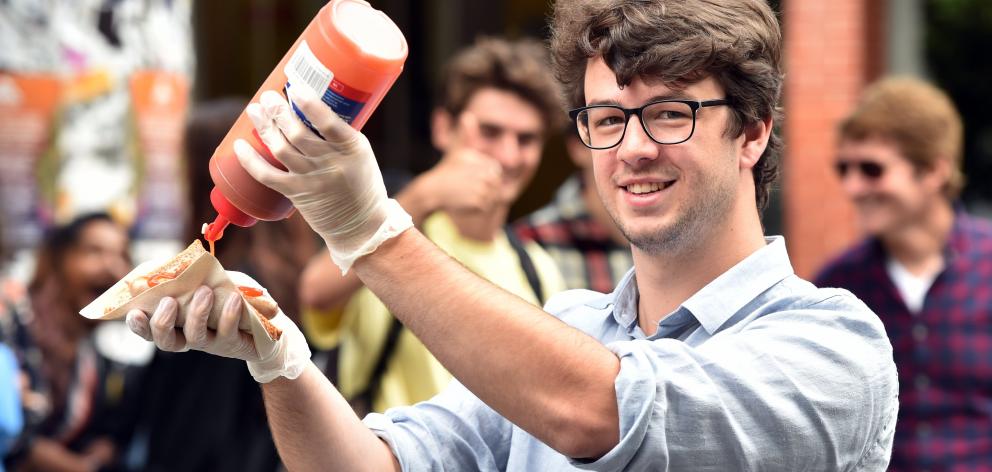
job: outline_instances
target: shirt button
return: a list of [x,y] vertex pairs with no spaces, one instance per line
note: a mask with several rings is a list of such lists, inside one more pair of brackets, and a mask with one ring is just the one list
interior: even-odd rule
[[912,331],[913,338],[918,342],[922,342],[926,340],[928,333],[927,327],[922,324],[917,324],[913,326]]
[[917,436],[923,438],[929,437],[931,433],[931,426],[926,422],[919,422],[916,428]]
[[929,388],[930,382],[927,376],[922,374],[918,374],[915,378],[915,385],[918,390],[925,390]]

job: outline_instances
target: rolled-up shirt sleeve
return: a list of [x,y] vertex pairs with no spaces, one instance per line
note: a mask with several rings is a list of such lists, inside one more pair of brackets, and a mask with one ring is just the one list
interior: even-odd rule
[[448,388],[430,400],[408,407],[389,408],[384,414],[370,414],[362,421],[376,434],[389,444],[404,471],[444,471],[463,470],[496,471],[505,470],[510,444],[512,425],[486,405],[457,381],[452,381]]
[[621,360],[621,368],[615,382],[620,424],[620,441],[609,453],[592,462],[570,461],[577,468],[601,471],[642,470],[744,471],[749,470],[846,470],[845,465],[888,459],[874,457],[886,449],[876,441],[889,436],[882,431],[893,426],[897,409],[895,374],[891,362],[891,348],[877,319],[870,312],[846,313],[812,308],[767,315],[736,332],[720,333],[696,348],[672,339],[616,341],[607,345]]

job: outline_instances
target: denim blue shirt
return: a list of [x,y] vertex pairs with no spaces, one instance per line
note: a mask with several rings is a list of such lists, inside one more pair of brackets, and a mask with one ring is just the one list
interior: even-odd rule
[[841,289],[820,289],[794,275],[782,237],[774,237],[768,244],[711,282],[660,321],[656,334],[647,337],[637,323],[638,294],[635,271],[628,273],[611,294],[570,290],[550,299],[545,310],[602,342],[622,360],[615,382],[620,424],[620,442],[604,456],[592,462],[569,459],[505,420],[457,382],[430,401],[367,416],[364,423],[389,444],[404,470],[458,471],[667,470],[710,471],[884,471],[889,459],[898,407],[896,372],[890,343],[878,318],[857,298]]

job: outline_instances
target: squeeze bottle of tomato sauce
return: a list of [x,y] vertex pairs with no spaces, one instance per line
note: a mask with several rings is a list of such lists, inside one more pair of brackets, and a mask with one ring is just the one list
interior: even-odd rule
[[[322,8],[268,77],[251,100],[256,103],[263,91],[274,90],[284,92],[295,87],[306,87],[315,93],[334,112],[356,129],[360,130],[402,71],[408,51],[406,40],[400,30],[383,12],[373,9],[367,2],[360,0],[332,0]],[[214,222],[204,228],[204,237],[211,244],[222,237],[224,229],[231,223],[243,227],[250,227],[260,220],[275,221],[288,217],[294,210],[290,201],[279,193],[254,180],[239,163],[233,151],[233,144],[236,139],[245,139],[271,164],[285,170],[264,145],[246,114],[242,113],[210,159],[209,171],[215,186],[210,193],[211,202],[218,214]],[[294,105],[294,110],[309,127],[309,122]]]

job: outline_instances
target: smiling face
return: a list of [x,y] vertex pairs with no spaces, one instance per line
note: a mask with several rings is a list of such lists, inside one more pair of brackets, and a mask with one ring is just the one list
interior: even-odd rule
[[[739,153],[744,137],[729,138],[724,134],[731,111],[725,106],[700,108],[697,113],[695,129],[689,141],[672,145],[662,145],[655,142],[646,134],[637,116],[632,116],[622,141],[610,149],[592,151],[597,187],[606,209],[633,246],[646,253],[676,252],[705,243],[718,228],[725,227],[743,189],[742,179],[750,179],[750,166],[743,170]],[[600,57],[589,60],[585,77],[585,95],[587,104],[612,104],[627,108],[635,108],[659,99],[672,98],[695,100],[724,99],[724,91],[711,76],[677,91],[658,83],[646,83],[638,77],[622,89],[617,85],[616,76]],[[753,198],[749,204],[754,212]],[[753,196],[753,182],[750,188]]]
[[934,169],[919,169],[903,156],[899,149],[892,141],[879,138],[869,138],[861,140],[845,139],[839,142],[835,164],[838,169],[843,168],[845,172],[838,171],[844,191],[854,204],[862,228],[870,235],[884,238],[892,235],[920,220],[934,202],[941,202],[945,199],[941,191],[947,180],[943,172],[946,167],[941,161]]
[[[478,125],[477,135],[479,139],[472,140],[475,150],[497,161],[501,165],[503,178],[498,201],[508,205],[512,204],[531,180],[540,162],[544,141],[544,122],[538,107],[509,91],[486,87],[475,92],[466,104],[463,113],[471,113]],[[454,119],[449,116],[436,125],[443,128],[437,143],[442,150],[447,152],[453,137],[468,133],[459,127],[464,126],[464,120]]]
[[128,237],[122,228],[108,221],[97,220],[88,224],[80,231],[79,238],[75,245],[67,250],[61,268],[63,294],[76,310],[81,309],[127,274],[131,267],[127,251]]

